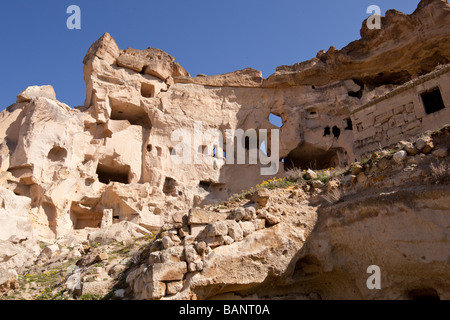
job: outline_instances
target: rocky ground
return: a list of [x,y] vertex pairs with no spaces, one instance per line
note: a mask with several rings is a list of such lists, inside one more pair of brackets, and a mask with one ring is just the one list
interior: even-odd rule
[[[448,244],[446,227],[448,223],[448,188],[450,180],[448,154],[450,125],[434,132],[428,132],[411,142],[404,141],[388,149],[380,150],[367,159],[343,169],[290,171],[286,177],[273,178],[222,203],[173,214],[171,223],[165,224],[157,235],[137,225],[125,221],[104,230],[89,228],[77,231],[53,243],[40,242],[41,252],[31,266],[2,273],[0,284],[1,299],[53,300],[64,299],[151,299],[266,298],[298,299],[343,298],[408,298],[402,292],[434,292],[442,298],[448,297],[447,287],[448,277]],[[356,285],[342,285],[342,281],[354,282],[354,267],[361,263],[351,263],[354,256],[366,257],[371,249],[373,255],[367,259],[389,259],[383,266],[397,272],[385,281],[387,288],[381,296],[365,293]],[[425,269],[429,277],[426,287],[420,274]],[[414,284],[408,284],[408,276],[415,280]]]
[[117,299],[123,298],[124,290],[127,286],[125,282],[126,273],[129,268],[140,261],[141,255],[153,240],[155,236],[149,232],[145,235],[128,233],[119,235],[110,231],[109,235],[93,238],[89,241],[86,236],[78,235],[63,239],[53,244],[42,242],[40,244],[42,251],[35,262],[30,267],[26,268],[18,275],[13,272],[9,275],[12,280],[0,286],[1,299],[8,300],[24,299],[29,300],[68,300],[79,299],[84,300]]

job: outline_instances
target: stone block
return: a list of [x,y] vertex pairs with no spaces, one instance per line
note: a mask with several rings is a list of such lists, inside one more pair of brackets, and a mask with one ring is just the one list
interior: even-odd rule
[[402,128],[400,127],[395,127],[393,128],[388,130],[387,133],[387,137],[390,138],[391,138],[398,135],[402,133]]
[[253,222],[253,223],[255,227],[255,231],[260,230],[265,228],[265,219],[255,219]]
[[238,223],[236,223],[228,227],[228,235],[235,241],[239,241],[243,239],[243,231]]
[[379,115],[375,118],[375,123],[381,123],[385,122],[389,120],[393,114],[392,110],[388,111]]
[[252,201],[258,205],[260,207],[265,207],[269,199],[270,195],[270,191],[266,189],[259,189],[254,193],[252,197]]
[[191,224],[190,227],[190,234],[195,238],[205,229],[206,225],[207,224]]
[[224,236],[228,234],[228,225],[226,221],[218,221],[211,224],[210,224],[206,227],[207,235],[210,237],[220,236]]
[[403,113],[404,111],[405,110],[403,105],[401,106],[395,107],[393,110],[393,114],[396,115]]
[[414,104],[415,103],[411,102],[405,105],[405,111],[409,113],[413,113],[414,111]]
[[156,263],[148,268],[151,268],[152,276],[153,281],[171,281],[182,280],[184,276],[187,271],[187,266],[186,262],[173,262],[169,263]]
[[165,296],[166,292],[166,285],[164,282],[158,281],[153,281],[146,284],[143,290],[141,298],[146,300],[159,299]]
[[401,126],[405,122],[404,117],[404,115],[402,114],[398,114],[394,116],[395,122],[397,126]]
[[196,224],[209,224],[218,221],[224,220],[227,218],[227,214],[223,213],[214,212],[196,208],[192,208],[189,213],[189,217],[188,221],[189,225]]
[[246,221],[244,222],[240,222],[240,226],[243,232],[243,236],[245,237],[254,232],[255,231],[255,227],[253,223],[250,221]]
[[169,295],[174,295],[181,291],[181,290],[183,287],[183,281],[171,281],[173,282],[168,282],[166,285],[166,294]]
[[409,122],[403,126],[403,131],[406,132],[415,128],[418,128],[421,124],[422,123],[418,120],[414,120],[416,121]]

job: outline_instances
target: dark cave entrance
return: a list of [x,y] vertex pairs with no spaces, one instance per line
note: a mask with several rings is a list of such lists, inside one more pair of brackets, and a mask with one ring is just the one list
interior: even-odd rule
[[125,184],[130,184],[130,166],[109,166],[99,163],[96,172],[98,176],[99,181],[104,184],[108,184],[111,182],[117,182]]
[[332,149],[326,150],[320,149],[308,143],[303,143],[290,152],[284,159],[284,168],[286,171],[292,169],[312,169],[316,170],[327,169],[331,167],[337,167],[340,165],[340,161],[338,153],[338,149]]

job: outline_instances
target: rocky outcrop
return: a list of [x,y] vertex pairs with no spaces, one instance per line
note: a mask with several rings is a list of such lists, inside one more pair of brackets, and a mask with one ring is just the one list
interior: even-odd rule
[[[449,126],[433,134],[412,142],[402,142],[394,149],[377,152],[362,165],[356,162],[338,179],[333,179],[314,188],[318,173],[305,173],[306,182],[287,189],[273,189],[266,200],[266,188],[255,192],[252,201],[245,200],[225,203],[222,208],[212,207],[206,211],[193,210],[187,215],[175,215],[172,224],[165,225],[149,252],[149,258],[130,272],[127,278],[133,298],[142,299],[274,298],[287,299],[407,299],[434,298],[449,299],[448,240],[447,229],[450,223],[448,215],[450,204],[447,195],[449,191],[448,156],[440,157],[437,150],[448,150],[450,131]],[[381,269],[381,290],[372,290],[367,286],[368,268],[374,265]],[[417,146],[422,150],[408,156],[409,144]],[[261,195],[266,203],[255,210]],[[202,225],[192,224],[197,218],[201,216]],[[399,162],[396,155],[403,153],[407,155]]]
[[[395,63],[404,66],[411,77],[430,70],[444,62],[450,51],[446,48],[448,4],[436,1],[423,1],[415,13],[409,16],[389,11],[384,21],[382,31],[363,31],[363,38],[340,51],[325,53],[308,64],[317,67],[283,67],[265,81],[258,70],[246,69],[222,75],[191,77],[169,54],[154,48],[120,50],[112,37],[106,33],[90,47],[83,62],[87,92],[85,106],[73,109],[58,101],[52,87],[31,87],[18,95],[17,102],[0,114],[3,129],[0,133],[1,169],[12,173],[3,186],[31,200],[30,216],[40,237],[51,239],[75,229],[106,226],[124,220],[139,224],[150,230],[158,230],[170,217],[173,212],[226,199],[232,195],[260,183],[266,178],[260,175],[262,164],[233,165],[218,158],[210,141],[202,141],[202,146],[191,146],[191,152],[196,153],[202,148],[208,161],[193,166],[189,163],[174,164],[170,155],[179,142],[171,138],[176,129],[192,132],[199,121],[203,132],[212,129],[222,131],[240,129],[268,130],[279,129],[268,119],[273,114],[281,117],[279,156],[274,160],[280,177],[289,169],[305,168],[321,169],[348,165],[360,156],[355,150],[352,119],[362,122],[362,128],[370,127],[360,115],[351,119],[351,112],[378,95],[384,94],[401,82],[385,79],[369,86],[365,79],[371,76],[365,65],[381,74],[386,67],[397,75],[403,72],[390,65],[390,57],[399,56],[400,52],[415,52],[395,59]],[[429,59],[431,44],[434,49],[435,60]],[[358,139],[366,138],[371,130],[365,130]],[[418,65],[426,68],[421,71],[409,69]],[[439,126],[439,122],[431,121],[426,127]],[[355,69],[366,73],[356,76]],[[426,35],[426,42],[416,39]],[[429,12],[434,12],[431,24]],[[283,80],[285,76],[295,81]]]
[[[240,203],[230,204],[235,208],[212,210],[191,210],[188,215],[175,215],[172,224],[165,225],[151,248],[148,260],[129,274],[127,280],[135,298],[142,299],[159,299],[164,297],[170,299],[205,299],[224,292],[238,292],[248,290],[270,279],[274,279],[282,275],[290,261],[301,248],[306,238],[311,232],[317,218],[315,209],[304,203],[299,211],[294,191],[280,190],[271,194],[270,200],[266,199],[267,205],[256,210],[257,203]],[[281,200],[285,201],[288,197],[291,201],[285,204],[277,205]]]
[[[362,22],[361,39],[353,42],[340,50],[332,47],[326,52],[321,50],[314,59],[290,66],[277,67],[277,72],[264,81],[264,86],[269,87],[307,85],[323,86],[344,79],[353,79],[367,86],[379,86],[383,84],[401,84],[419,76],[433,71],[437,64],[446,64],[450,63],[448,25],[450,24],[449,7],[447,1],[437,0],[421,1],[416,11],[410,16],[396,10],[388,10],[381,20],[382,26],[380,30],[376,29],[369,30],[366,21]],[[433,48],[432,50],[423,50],[424,47]],[[429,20],[432,12],[433,19]]]
[[[249,68],[220,75],[192,77],[171,55],[155,48],[121,50],[107,32],[90,47],[83,61],[86,98],[84,105],[73,109],[58,100],[52,86],[29,87],[17,96],[16,102],[0,113],[0,268],[20,272],[35,261],[46,264],[79,258],[85,268],[97,258],[97,252],[87,253],[83,246],[96,244],[111,246],[118,241],[127,242],[159,232],[158,238],[127,275],[129,290],[124,296],[144,299],[209,298],[230,294],[259,297],[291,294],[299,298],[401,298],[412,291],[432,288],[439,297],[448,297],[439,280],[447,274],[444,270],[448,203],[443,195],[447,190],[448,144],[437,135],[427,135],[409,142],[405,140],[429,130],[440,129],[447,120],[450,92],[446,87],[450,57],[449,3],[438,0],[422,0],[414,14],[408,15],[390,10],[382,20],[382,30],[368,30],[363,23],[360,39],[339,50],[332,47],[311,60],[291,66],[282,66],[266,80],[259,71]],[[225,155],[241,145],[246,159],[264,145],[278,171],[270,177],[261,174],[262,162],[241,164],[227,163],[218,147],[223,142]],[[360,268],[370,262],[389,273],[384,292],[366,292]],[[297,183],[287,188],[259,189],[223,207],[207,208],[270,180],[280,186],[293,175]],[[418,280],[418,271],[411,271],[411,284],[396,274],[396,270],[408,270],[422,262],[428,265],[433,282]],[[259,140],[254,145],[244,137],[228,140],[238,129],[255,131]],[[208,131],[221,132],[223,141],[209,139],[205,133],[198,145],[190,143],[195,133]],[[204,162],[175,163],[173,155],[202,155]],[[349,168],[342,179],[331,179],[331,168]],[[86,290],[92,294],[104,293],[103,288],[87,285]],[[4,278],[6,291],[15,287],[14,278]],[[427,225],[423,238],[414,238],[420,225]],[[343,288],[339,290],[322,286],[330,281]],[[174,132],[188,137],[181,146]],[[374,255],[357,253],[365,247],[370,248]],[[271,123],[272,116],[278,116],[282,125]],[[38,239],[47,245],[42,251],[37,247]],[[438,101],[437,105],[425,106],[425,100]],[[413,231],[395,230],[407,225]],[[389,264],[383,257],[383,252],[389,252]]]
[[206,86],[219,87],[235,87],[252,88],[256,88],[261,86],[263,82],[262,72],[260,71],[249,68],[237,71],[220,75],[206,76],[208,75],[199,75],[195,77],[175,77],[174,79],[175,83],[189,83]]

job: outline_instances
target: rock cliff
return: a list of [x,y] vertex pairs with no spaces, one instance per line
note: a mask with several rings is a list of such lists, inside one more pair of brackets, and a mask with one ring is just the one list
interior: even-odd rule
[[[449,299],[448,248],[448,135],[449,111],[448,65],[450,61],[450,6],[445,0],[423,0],[411,16],[394,10],[387,11],[380,30],[369,30],[363,21],[360,38],[340,50],[320,51],[314,59],[289,66],[281,66],[265,80],[260,72],[250,68],[220,75],[200,75],[193,77],[169,54],[155,48],[121,50],[107,32],[90,47],[83,61],[86,98],[84,105],[73,109],[58,100],[52,86],[29,87],[17,96],[17,102],[0,112],[0,269],[9,270],[0,281],[0,292],[9,292],[20,274],[30,269],[35,261],[44,265],[79,258],[80,266],[86,269],[99,253],[93,245],[114,246],[114,239],[127,242],[132,238],[148,241],[152,232],[159,235],[137,254],[130,268],[117,267],[126,279],[125,297],[143,299],[204,299],[218,297],[292,297],[304,299],[373,298],[399,299],[426,296]],[[277,146],[276,174],[265,176],[260,171],[268,165],[260,163],[230,164],[219,155],[217,141],[205,139],[182,151],[193,155],[200,152],[207,160],[200,163],[173,163],[173,155],[179,153],[179,141],[172,136],[178,130],[195,133],[200,122],[200,131],[214,130],[221,133],[226,152],[227,130],[256,130],[259,140],[254,147],[246,145],[245,137],[241,137],[246,157],[262,147],[262,130],[269,132],[264,141],[268,154],[274,155]],[[369,291],[365,285],[366,267],[377,264],[383,271],[383,291]],[[402,92],[401,106],[377,115],[378,101],[385,101]],[[423,108],[424,94],[437,92],[442,102],[440,108]],[[364,147],[374,135],[388,135],[392,139],[382,139],[376,153]],[[271,123],[270,116],[280,116],[281,128]],[[279,144],[274,144],[275,130],[279,129]],[[72,253],[61,251],[63,247],[78,248]],[[49,245],[43,251],[37,241]]]

